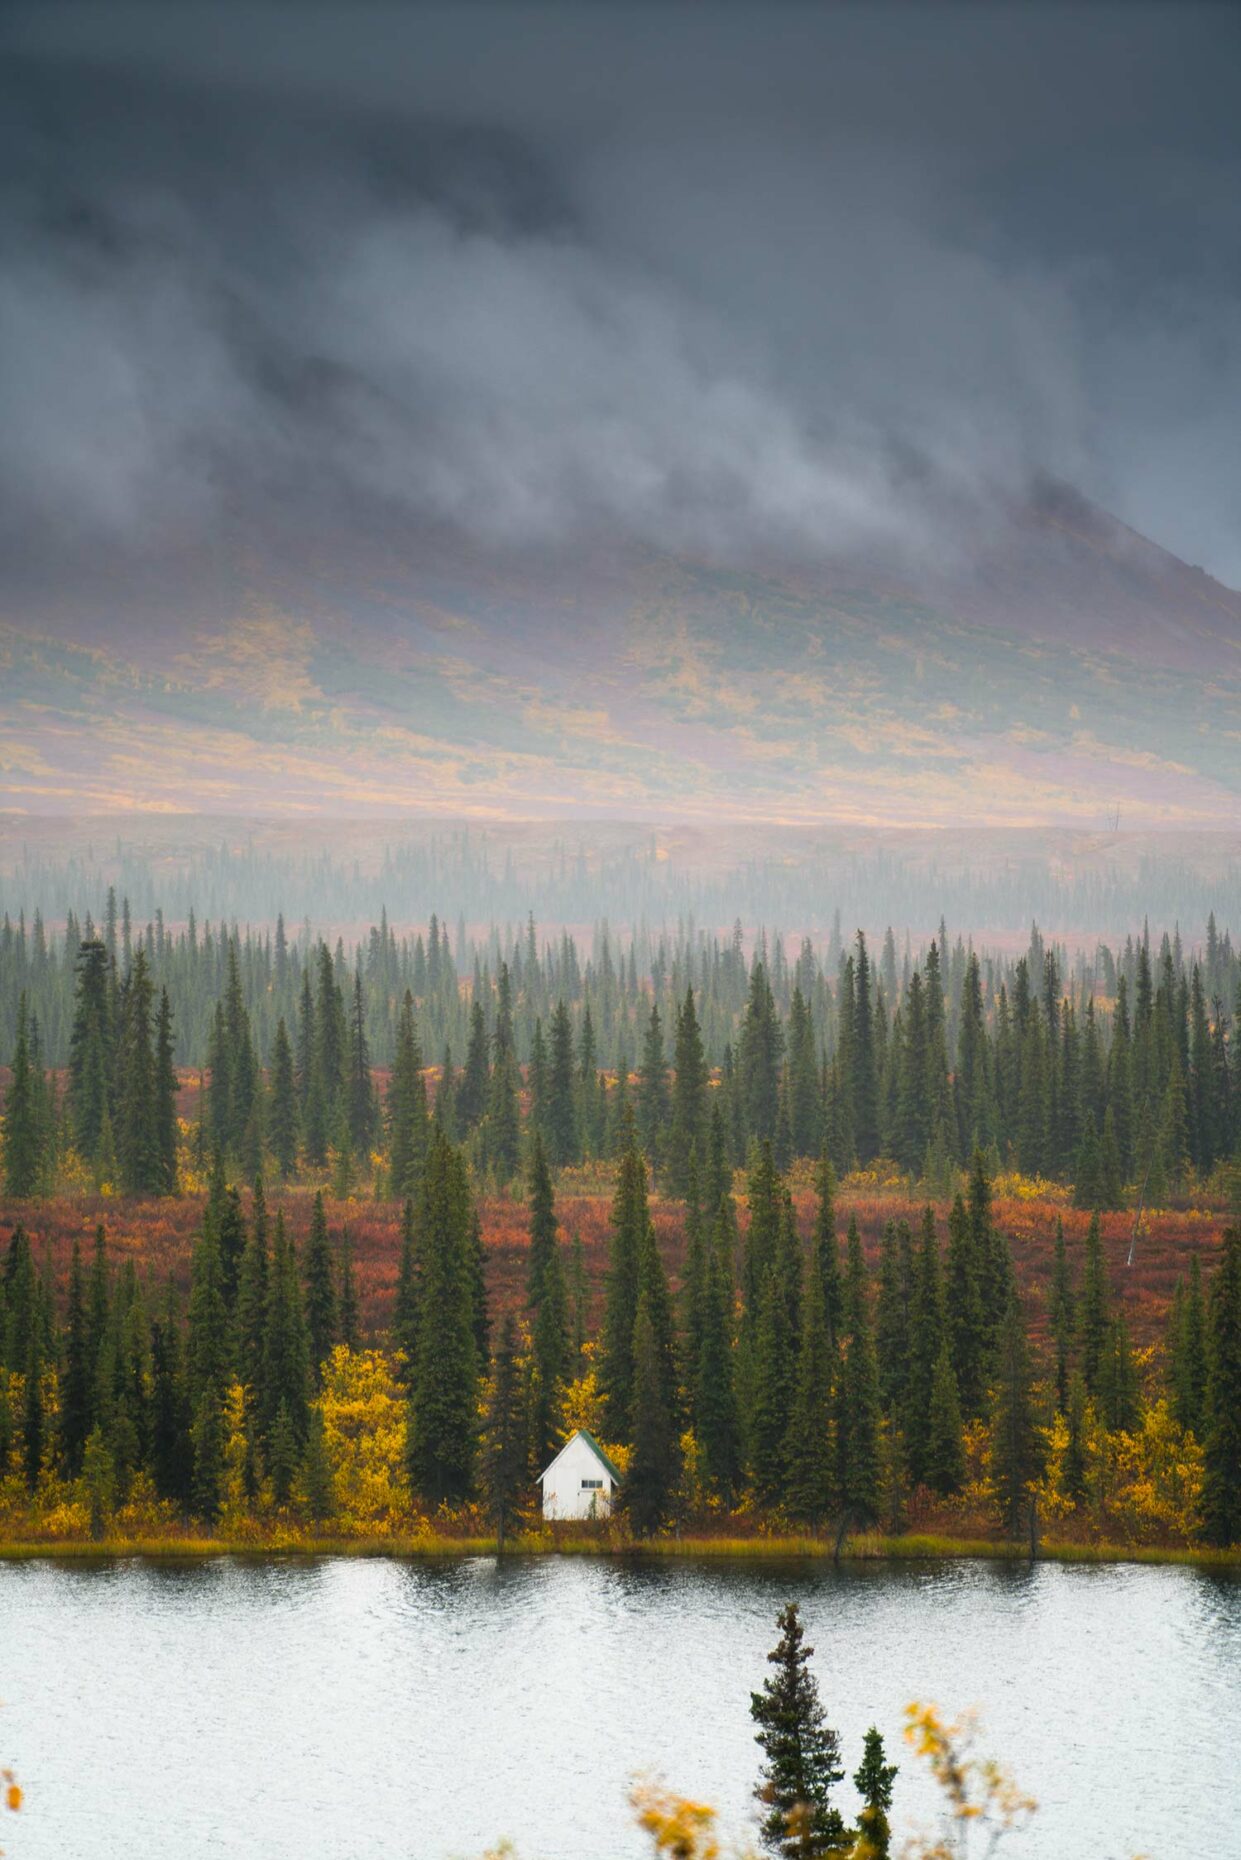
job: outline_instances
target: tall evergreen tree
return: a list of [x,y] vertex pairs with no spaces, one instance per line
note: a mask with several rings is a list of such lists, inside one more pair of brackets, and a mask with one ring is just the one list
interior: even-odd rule
[[1084,1271],[1078,1309],[1078,1341],[1081,1367],[1088,1393],[1097,1394],[1110,1321],[1110,1303],[1106,1270],[1102,1252],[1099,1216],[1097,1210],[1091,1217],[1086,1239]]
[[39,1192],[43,1179],[46,1135],[43,1128],[41,1086],[31,1059],[27,999],[23,992],[18,1005],[17,1032],[9,1087],[4,1106],[4,1180],[6,1194],[13,1199],[27,1199]]
[[806,1645],[798,1605],[790,1602],[777,1617],[780,1639],[767,1658],[774,1671],[751,1697],[751,1715],[758,1727],[756,1737],[765,1759],[755,1797],[763,1804],[762,1838],[769,1851],[788,1860],[809,1860],[813,1856],[829,1856],[844,1849],[846,1836],[842,1817],[831,1801],[832,1790],[844,1777],[837,1733],[828,1726],[809,1661],[814,1649]]
[[1068,1266],[1062,1218],[1057,1217],[1049,1307],[1050,1327],[1055,1350],[1055,1377],[1058,1408],[1063,1412],[1067,1395],[1072,1344],[1075,1326],[1074,1297]]
[[846,1334],[837,1394],[838,1485],[845,1517],[855,1525],[874,1522],[880,1504],[880,1433],[881,1411],[878,1370],[866,1291],[865,1272],[857,1224],[854,1218],[849,1225],[845,1305]]
[[992,1474],[1002,1524],[1011,1537],[1020,1535],[1027,1517],[1030,1500],[1030,1487],[1040,1471],[1041,1461],[1033,1402],[1029,1358],[1022,1308],[1015,1290],[1010,1297],[997,1352],[997,1377],[991,1428]]
[[167,988],[161,988],[156,1024],[154,1072],[156,1179],[156,1193],[169,1196],[176,1195],[178,1186],[178,1144],[177,1099],[180,1088],[175,1063],[171,1008]]
[[784,1039],[765,962],[756,958],[751,971],[748,999],[739,1034],[738,1053],[740,1099],[746,1133],[763,1141],[771,1142],[776,1130]]
[[389,1186],[391,1194],[404,1201],[415,1193],[427,1151],[429,1125],[422,1055],[416,1032],[412,993],[406,989],[398,1022],[394,1060],[387,1096],[389,1147]]
[[645,1156],[657,1172],[661,1169],[667,1142],[670,1107],[667,1063],[664,1049],[661,1018],[657,1006],[652,1006],[646,1027],[638,1073],[635,1115],[638,1138]]
[[488,1084],[484,1151],[486,1162],[500,1182],[507,1183],[517,1173],[520,1157],[519,1078],[514,1041],[510,977],[507,965],[502,963],[500,968],[496,1023],[492,1039],[493,1061]]
[[411,1484],[418,1495],[431,1504],[458,1503],[470,1496],[474,1480],[477,1439],[477,1363],[471,1259],[471,1208],[465,1160],[439,1132],[433,1130],[421,1187],[419,1223],[421,1291],[410,1398],[407,1455]]
[[68,1107],[75,1148],[88,1163],[98,1163],[105,1128],[110,1122],[112,1027],[110,992],[111,964],[103,941],[87,937],[80,946],[76,972],[76,989],[69,1055]]
[[831,1399],[833,1356],[828,1334],[821,1257],[817,1249],[811,1250],[806,1267],[806,1280],[801,1305],[802,1318],[795,1388],[785,1452],[787,1503],[793,1516],[815,1527],[822,1524],[830,1511],[833,1493],[833,1457],[831,1431]]
[[859,1814],[858,1831],[866,1845],[859,1860],[887,1860],[891,1850],[889,1814],[898,1767],[887,1763],[883,1739],[877,1728],[872,1725],[865,1735],[863,1760],[852,1779],[864,1806]]
[[684,1199],[688,1191],[691,1156],[706,1155],[709,1124],[708,1073],[692,987],[687,989],[676,1018],[670,1131],[664,1173],[669,1193]]
[[1207,1318],[1198,1257],[1195,1253],[1191,1260],[1188,1286],[1177,1285],[1172,1307],[1170,1326],[1171,1387],[1173,1412],[1180,1425],[1202,1440],[1208,1370]]
[[972,1226],[963,1199],[957,1195],[950,1214],[946,1297],[951,1355],[963,1412],[971,1420],[982,1413],[986,1384],[987,1341],[981,1290],[981,1275]]
[[316,1387],[321,1384],[323,1367],[337,1339],[338,1329],[338,1312],[334,1264],[328,1231],[322,1193],[317,1192],[315,1198],[304,1260],[306,1329],[311,1371]]
[[81,1469],[83,1453],[94,1422],[93,1378],[91,1372],[86,1294],[79,1242],[74,1238],[68,1288],[63,1366],[60,1396],[61,1451],[67,1476],[75,1478]]
[[649,1292],[644,1288],[639,1296],[633,1339],[632,1449],[628,1471],[622,1491],[625,1509],[635,1533],[650,1535],[664,1523],[670,1510],[678,1474],[678,1455],[674,1419],[667,1400],[665,1371]]
[[1221,1258],[1211,1284],[1209,1303],[1209,1362],[1204,1415],[1204,1478],[1202,1502],[1204,1537],[1216,1547],[1241,1543],[1241,1224],[1234,1224],[1225,1231]]
[[284,1019],[278,1019],[272,1054],[269,1130],[272,1150],[282,1180],[287,1181],[293,1173],[297,1160],[299,1117],[293,1056]]
[[633,1140],[621,1159],[616,1192],[611,1213],[611,1236],[600,1359],[599,1380],[608,1439],[624,1442],[630,1438],[633,1386],[633,1339],[639,1292],[639,1262],[648,1220],[645,1164]]
[[[734,1498],[741,1477],[741,1441],[734,1380],[728,1288],[718,1244],[708,1249],[693,1411],[694,1432],[702,1455],[706,1482],[711,1492],[726,1504]],[[727,1225],[724,1213],[718,1218]]]
[[157,1118],[155,1057],[152,1038],[153,989],[146,965],[145,948],[139,947],[123,990],[119,1075],[119,1113],[115,1130],[122,1185],[131,1195],[158,1193],[162,1186],[163,1160],[160,1151]]
[[516,1364],[516,1337],[511,1313],[504,1320],[492,1370],[492,1381],[484,1434],[483,1486],[488,1514],[496,1534],[498,1551],[503,1552],[506,1538],[519,1519],[519,1503],[526,1474],[527,1444]]
[[572,1026],[564,999],[558,1001],[551,1021],[545,1122],[548,1153],[553,1166],[559,1168],[578,1162],[581,1153],[577,1121],[576,1076]]

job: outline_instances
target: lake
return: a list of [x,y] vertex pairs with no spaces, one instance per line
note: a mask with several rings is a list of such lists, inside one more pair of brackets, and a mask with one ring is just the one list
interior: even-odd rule
[[624,1811],[632,1774],[659,1771],[680,1790],[718,1803],[729,1828],[747,1830],[758,1754],[748,1710],[784,1599],[801,1600],[822,1694],[852,1773],[867,1725],[877,1722],[901,1766],[893,1817],[897,1829],[931,1824],[936,1798],[901,1746],[902,1709],[909,1699],[935,1699],[950,1713],[975,1704],[983,1714],[983,1748],[1001,1757],[1042,1804],[1031,1830],[1002,1849],[1033,1860],[1118,1860],[1140,1852],[1155,1860],[1241,1860],[1241,1578],[1185,1568],[874,1564],[647,1562],[549,1558],[445,1563],[366,1561],[0,1565],[0,1761],[12,1761],[26,1790],[26,1807],[0,1830],[10,1860],[218,1860],[222,1855],[281,1860],[423,1860],[475,1855],[508,1835],[524,1860],[609,1860],[646,1851]]

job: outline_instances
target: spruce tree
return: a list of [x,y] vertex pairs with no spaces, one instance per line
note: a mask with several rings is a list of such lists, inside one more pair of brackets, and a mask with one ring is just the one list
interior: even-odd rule
[[355,974],[347,1053],[348,1089],[347,1120],[349,1140],[354,1155],[364,1160],[368,1157],[376,1135],[378,1120],[366,1027],[365,1006],[360,968]]
[[550,1050],[547,1075],[546,1109],[544,1119],[549,1158],[554,1167],[561,1168],[579,1161],[581,1152],[577,1120],[574,1053],[572,1027],[567,1007],[563,1000],[558,1001],[550,1024]]
[[12,1199],[27,1199],[38,1193],[42,1183],[44,1142],[40,1109],[40,1084],[31,1061],[27,1000],[24,992],[19,999],[16,1042],[12,1061],[11,1078],[4,1106],[3,1136],[5,1193]]
[[1031,1377],[1024,1319],[1016,1291],[1012,1292],[998,1345],[996,1386],[991,1426],[992,1476],[1002,1524],[1010,1536],[1019,1536],[1026,1520],[1030,1501],[1029,1487],[1040,1471],[1041,1461],[1032,1396]]
[[635,1111],[636,1130],[643,1152],[657,1175],[662,1168],[669,1131],[669,1098],[668,1071],[663,1042],[661,1018],[657,1006],[653,1006],[646,1027],[639,1067]]
[[784,1039],[765,963],[757,957],[751,970],[749,994],[738,1040],[739,1099],[746,1134],[769,1143],[775,1135],[779,1100],[779,1089]]
[[465,1161],[440,1132],[433,1129],[420,1192],[419,1227],[420,1296],[408,1420],[407,1457],[411,1486],[430,1505],[464,1502],[473,1488],[477,1440],[478,1365],[474,1327],[475,1306],[471,1256],[471,1205]]
[[1234,1224],[1225,1231],[1221,1258],[1211,1283],[1209,1302],[1209,1361],[1204,1414],[1204,1479],[1202,1499],[1203,1533],[1207,1543],[1221,1547],[1241,1543],[1241,1224]]
[[829,1347],[834,1357],[842,1332],[842,1297],[838,1241],[835,1222],[836,1177],[831,1158],[825,1148],[820,1158],[816,1175],[816,1205],[812,1244],[818,1263],[818,1269],[823,1292],[824,1314]]
[[898,1766],[887,1764],[883,1739],[877,1728],[872,1725],[865,1735],[863,1760],[853,1777],[853,1783],[863,1803],[858,1822],[858,1833],[865,1846],[858,1860],[889,1860],[891,1835],[889,1818]]
[[279,1402],[267,1444],[267,1465],[271,1477],[273,1494],[278,1505],[287,1505],[291,1494],[299,1457],[299,1443],[288,1401],[283,1399]]
[[1078,1342],[1082,1372],[1089,1394],[1097,1393],[1110,1322],[1110,1305],[1107,1274],[1102,1252],[1099,1215],[1096,1211],[1091,1218],[1086,1239],[1085,1260],[1078,1312]]
[[931,1409],[939,1356],[947,1341],[934,1210],[929,1204],[924,1211],[918,1250],[914,1264],[909,1329],[909,1361],[905,1405],[901,1412],[902,1430],[908,1451],[911,1476],[915,1484],[930,1480],[927,1465]]
[[1060,1410],[1064,1411],[1069,1379],[1069,1360],[1074,1332],[1074,1300],[1066,1253],[1063,1220],[1057,1216],[1049,1306],[1050,1327],[1055,1349],[1055,1375],[1057,1403]]
[[153,989],[146,965],[145,949],[140,946],[124,986],[119,1061],[119,1114],[116,1129],[117,1147],[122,1187],[131,1194],[140,1195],[160,1192],[163,1170],[157,1121],[155,1055],[152,1040]]
[[833,1458],[831,1432],[831,1397],[833,1354],[828,1337],[821,1257],[817,1249],[812,1249],[806,1267],[806,1282],[801,1303],[802,1317],[795,1387],[785,1452],[787,1506],[793,1517],[815,1527],[822,1525],[830,1511],[833,1493]]
[[846,1335],[837,1390],[836,1432],[838,1460],[838,1487],[846,1520],[855,1525],[868,1525],[877,1517],[880,1501],[880,1431],[881,1409],[878,1374],[859,1234],[855,1218],[850,1221],[845,1296]]
[[338,1338],[338,1311],[333,1257],[327,1226],[322,1193],[318,1192],[315,1198],[304,1260],[306,1329],[311,1371],[316,1387],[321,1386],[323,1366]]
[[295,1170],[297,1158],[299,1118],[293,1056],[283,1016],[277,1023],[272,1056],[269,1129],[272,1152],[282,1180],[287,1181]]
[[352,1351],[358,1350],[360,1338],[360,1313],[353,1261],[354,1254],[352,1234],[346,1228],[342,1234],[341,1246],[337,1333],[339,1342]]
[[557,1245],[549,1259],[543,1281],[543,1291],[533,1315],[532,1328],[533,1382],[530,1424],[531,1452],[540,1468],[550,1461],[562,1440],[565,1386],[570,1374],[570,1357],[568,1292],[560,1250]]
[[677,1015],[675,1034],[671,1121],[664,1175],[669,1193],[684,1200],[689,1188],[691,1157],[705,1155],[708,1137],[709,1117],[708,1074],[692,988],[688,988]]
[[463,1134],[468,1134],[480,1124],[486,1108],[488,1076],[488,1046],[485,1016],[481,1001],[476,996],[471,1005],[466,1061],[456,1098],[456,1112],[458,1124]]
[[644,1289],[639,1298],[633,1337],[632,1451],[622,1494],[626,1514],[635,1533],[643,1537],[659,1529],[669,1515],[678,1475],[678,1450],[673,1417],[667,1399],[665,1374],[649,1293]]
[[234,1317],[236,1340],[235,1360],[238,1376],[251,1400],[259,1395],[263,1387],[269,1291],[269,1267],[266,1205],[262,1182],[255,1183],[249,1232],[240,1267]]
[[389,1148],[389,1190],[397,1199],[406,1200],[415,1193],[426,1154],[429,1128],[422,1054],[418,1043],[411,992],[406,990],[398,1022],[394,1059],[387,1097]]
[[220,1513],[224,1467],[224,1434],[221,1398],[213,1388],[204,1385],[196,1403],[192,1433],[192,1459],[193,1467],[191,1502],[195,1515],[208,1526],[215,1523]]
[[177,1194],[178,1186],[178,1146],[177,1099],[180,1087],[176,1072],[171,1009],[167,988],[161,988],[156,1023],[155,1056],[155,1147],[157,1162],[156,1192],[169,1196]]
[[925,1483],[940,1496],[948,1496],[960,1489],[965,1473],[961,1411],[950,1353],[945,1339],[942,1343],[935,1362],[929,1402],[922,1473]]
[[311,1377],[302,1286],[295,1247],[287,1235],[282,1208],[277,1214],[270,1268],[263,1382],[259,1407],[260,1428],[269,1450],[281,1407],[287,1408],[296,1442],[304,1440],[308,1414]]
[[335,1507],[334,1480],[327,1448],[323,1416],[319,1407],[315,1406],[310,1409],[300,1471],[307,1511],[314,1524],[321,1524],[331,1516]]
[[196,1426],[204,1395],[210,1394],[218,1408],[228,1384],[231,1367],[229,1316],[223,1292],[219,1248],[212,1224],[205,1221],[202,1235],[195,1247],[191,1261],[191,1285],[188,1310],[187,1378]]
[[104,942],[88,937],[80,945],[76,973],[76,989],[69,1055],[68,1107],[74,1144],[79,1154],[91,1165],[99,1162],[105,1126],[110,1120],[112,1037],[109,985],[112,969]]
[[1060,1491],[1075,1506],[1082,1504],[1087,1496],[1087,1457],[1086,1438],[1088,1397],[1083,1377],[1076,1369],[1070,1376],[1064,1408],[1067,1437],[1060,1472]]
[[950,1211],[946,1298],[951,1354],[963,1412],[971,1420],[981,1413],[985,1394],[987,1346],[981,1289],[981,1275],[971,1223],[962,1198],[958,1194]]
[[73,1479],[81,1469],[83,1453],[94,1419],[93,1380],[91,1372],[85,1289],[79,1241],[75,1238],[72,1252],[67,1301],[64,1364],[61,1381],[60,1416],[61,1448],[66,1475]]
[[519,1503],[526,1475],[527,1442],[516,1363],[516,1334],[511,1313],[504,1320],[492,1369],[492,1382],[484,1433],[483,1488],[488,1515],[496,1534],[498,1550],[503,1553],[506,1538],[519,1519]]
[[1103,1205],[1101,1159],[1097,1130],[1093,1114],[1088,1112],[1074,1166],[1074,1206],[1080,1209],[1096,1210]]
[[908,1433],[913,1336],[914,1270],[910,1230],[906,1221],[886,1221],[881,1243],[875,1329],[881,1400],[884,1408],[896,1408]]
[[639,1291],[639,1260],[648,1220],[645,1164],[632,1139],[621,1159],[616,1192],[611,1213],[611,1235],[599,1369],[599,1380],[607,1438],[617,1442],[629,1440],[633,1386],[633,1338]]
[[1128,1327],[1123,1314],[1118,1312],[1110,1324],[1103,1357],[1099,1372],[1099,1406],[1106,1426],[1113,1432],[1131,1432],[1137,1427],[1139,1416],[1139,1395]]
[[718,1249],[713,1246],[708,1252],[693,1412],[694,1433],[702,1456],[706,1483],[713,1495],[726,1504],[733,1502],[741,1477],[741,1442],[734,1379],[728,1288]]
[[492,1038],[493,1060],[488,1083],[484,1135],[484,1154],[486,1163],[500,1183],[508,1183],[517,1172],[520,1158],[519,1077],[514,1042],[511,983],[507,964],[501,963],[499,975],[496,1022]]
[[790,1005],[788,1033],[787,1098],[792,1148],[795,1155],[804,1158],[818,1156],[821,1147],[823,1107],[821,1086],[816,1053],[814,1020],[799,985],[795,985]]
[[806,1645],[798,1605],[790,1602],[776,1618],[781,1637],[767,1659],[775,1670],[751,1697],[751,1715],[758,1727],[756,1737],[765,1758],[755,1795],[765,1810],[760,1828],[767,1850],[787,1860],[810,1860],[810,1856],[827,1856],[844,1848],[846,1836],[842,1817],[831,1801],[832,1790],[844,1777],[837,1733],[828,1726],[809,1661],[814,1649]]
[[392,1330],[394,1344],[403,1359],[400,1372],[407,1384],[412,1378],[416,1348],[419,1302],[419,1270],[417,1253],[415,1213],[412,1199],[407,1199],[402,1210],[400,1251]]
[[1172,1308],[1171,1337],[1171,1388],[1173,1412],[1180,1425],[1202,1440],[1208,1370],[1207,1318],[1198,1257],[1195,1253],[1191,1259],[1188,1287],[1178,1285]]
[[23,1383],[22,1464],[28,1489],[32,1493],[36,1490],[43,1467],[46,1444],[46,1421],[43,1390],[43,1363],[38,1330],[32,1326],[28,1340]]

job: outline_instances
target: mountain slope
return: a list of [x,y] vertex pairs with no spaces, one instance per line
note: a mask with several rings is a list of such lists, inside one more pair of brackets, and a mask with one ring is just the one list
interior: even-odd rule
[[134,566],[97,561],[83,584],[62,586],[55,603],[9,589],[0,622],[0,806],[64,813],[152,806],[206,811],[478,814],[825,820],[903,824],[1079,824],[1234,823],[1241,808],[1241,599],[1060,486],[1045,485],[1024,506],[919,565],[883,558],[732,568],[612,546],[498,559],[445,536],[414,536],[394,525],[341,523],[295,539],[248,518],[211,558],[169,555]]

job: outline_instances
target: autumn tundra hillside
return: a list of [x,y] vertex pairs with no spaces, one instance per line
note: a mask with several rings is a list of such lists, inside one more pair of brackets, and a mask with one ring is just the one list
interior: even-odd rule
[[[88,1194],[5,1205],[3,1219],[24,1225],[37,1256],[50,1264],[54,1285],[63,1294],[74,1241],[87,1251],[101,1225],[116,1263],[130,1262],[156,1288],[168,1282],[187,1293],[192,1252],[202,1227],[204,1199],[194,1194],[163,1201]],[[1145,1210],[1131,1266],[1127,1264],[1134,1231],[1134,1212],[1120,1209],[1100,1216],[1104,1254],[1111,1283],[1138,1345],[1160,1347],[1175,1286],[1187,1276],[1195,1255],[1205,1273],[1214,1265],[1227,1215],[1217,1207]],[[1035,1337],[1045,1337],[1056,1225],[1061,1221],[1070,1258],[1080,1256],[1091,1217],[1052,1185],[1001,1177],[994,1205],[996,1223],[1010,1239],[1015,1272]],[[329,1193],[323,1202],[330,1230],[350,1239],[363,1333],[377,1340],[391,1329],[401,1250],[401,1205],[364,1196],[337,1199]],[[596,1168],[566,1173],[560,1184],[556,1207],[569,1259],[580,1241],[586,1326],[593,1332],[602,1317],[611,1230],[612,1172]],[[530,1237],[528,1199],[518,1191],[481,1196],[479,1208],[486,1259],[489,1309],[495,1321],[524,1310]],[[928,1200],[911,1185],[844,1178],[835,1204],[842,1230],[856,1218],[868,1266],[877,1266],[884,1228],[890,1221],[920,1222]],[[682,1287],[686,1246],[684,1206],[658,1194],[651,1201],[652,1218],[674,1293]],[[316,1190],[300,1185],[268,1191],[269,1204],[283,1208],[291,1238],[303,1249],[310,1226]],[[808,1236],[813,1222],[813,1191],[803,1181],[792,1192],[800,1230]],[[743,1237],[750,1221],[739,1174],[738,1226]],[[946,1231],[949,1203],[934,1202],[938,1223]]]

